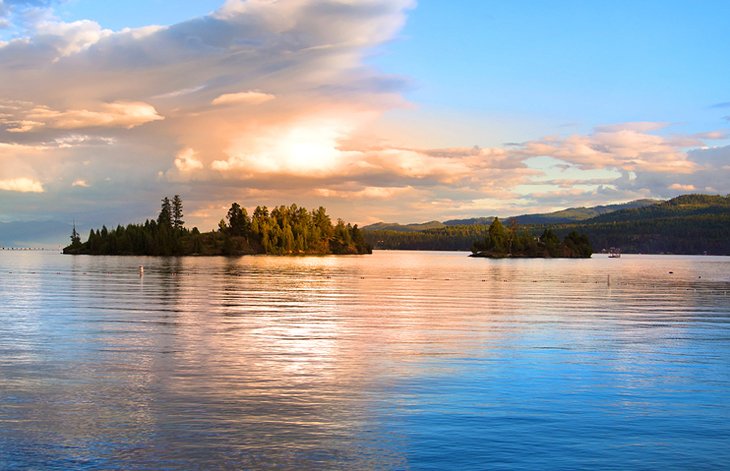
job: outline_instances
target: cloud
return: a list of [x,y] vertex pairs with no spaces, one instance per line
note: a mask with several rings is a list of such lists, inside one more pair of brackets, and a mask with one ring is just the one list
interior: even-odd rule
[[190,172],[196,170],[202,169],[204,167],[201,161],[195,158],[196,154],[194,150],[190,148],[186,148],[178,153],[174,161],[174,164],[177,170],[181,172]]
[[717,109],[719,109],[730,108],[730,102],[719,102],[721,103],[717,103],[710,106],[710,108]]
[[662,122],[629,122],[625,123],[606,125],[596,127],[595,130],[600,133],[610,133],[626,131],[633,131],[641,133],[645,132],[656,131],[667,127],[670,123]]
[[[312,0],[228,2],[213,14],[172,25],[108,31],[92,20],[66,23],[46,14],[30,18],[0,46],[0,140],[17,151],[20,147],[45,149],[28,159],[13,158],[13,175],[27,173],[49,182],[81,180],[99,182],[83,193],[99,206],[122,196],[129,207],[146,205],[158,199],[162,181],[167,192],[184,192],[191,212],[217,198],[235,199],[249,191],[284,199],[290,188],[297,188],[296,199],[317,198],[315,188],[337,188],[347,178],[368,180],[359,187],[392,187],[387,169],[357,162],[358,155],[376,164],[379,158],[373,151],[344,151],[342,144],[358,138],[361,127],[387,110],[406,104],[399,94],[408,82],[380,73],[363,60],[376,47],[393,38],[404,23],[411,0],[369,0],[365,2],[324,2]],[[86,205],[69,187],[48,184],[48,211],[65,211]],[[0,203],[0,212],[21,211]],[[308,186],[313,179],[320,179],[322,186]]]
[[45,21],[36,26],[36,38],[55,48],[58,54],[55,60],[75,54],[87,49],[98,42],[103,38],[111,36],[113,32],[107,29],[102,29],[98,23],[88,20],[83,20],[70,23],[66,23],[55,21]]
[[0,28],[7,30],[3,33],[8,34],[12,37],[17,36],[22,36],[29,33],[40,23],[49,20],[53,16],[51,6],[59,2],[48,0],[6,0],[0,2]]
[[[727,148],[698,150],[722,138],[721,130],[674,136],[666,122],[632,122],[599,126],[589,132],[540,137],[503,147],[479,147],[470,142],[437,149],[420,143],[418,134],[388,139],[372,134],[384,113],[411,106],[402,95],[411,85],[411,79],[389,75],[372,67],[368,57],[397,36],[413,0],[324,1],[316,0],[232,0],[210,15],[171,25],[109,31],[92,21],[65,23],[45,14],[31,18],[0,47],[0,181],[10,181],[22,176],[42,185],[46,208],[56,214],[77,211],[90,216],[98,212],[107,224],[143,218],[162,194],[182,194],[191,224],[214,227],[233,199],[245,205],[292,202],[309,206],[326,205],[332,214],[353,220],[379,218],[414,220],[542,210],[557,205],[677,194],[671,184],[720,189],[728,187]],[[35,210],[32,200],[26,206],[0,198],[0,215]]]
[[69,134],[67,135],[63,135],[54,139],[52,143],[46,143],[46,145],[52,145],[60,149],[87,146],[102,146],[115,145],[117,141],[113,138],[101,136],[93,136],[81,134]]
[[550,156],[577,165],[582,169],[616,168],[628,171],[642,171],[666,173],[691,173],[697,170],[697,165],[688,158],[686,150],[691,147],[704,145],[700,139],[689,137],[666,137],[647,132],[665,127],[662,123],[628,123],[624,125],[614,125],[597,127],[591,135],[573,135],[566,137],[550,137],[525,143],[516,151],[526,156]]
[[709,140],[722,140],[727,139],[730,135],[725,131],[709,131],[707,132],[698,133],[693,136],[698,139]]
[[410,186],[402,187],[369,187],[361,187],[344,189],[318,188],[314,190],[314,193],[325,198],[338,198],[346,200],[360,199],[377,200],[391,200],[394,198],[401,198],[410,194],[416,193],[418,190]]
[[239,104],[258,105],[274,99],[276,97],[271,94],[254,91],[245,91],[247,92],[229,93],[221,95],[214,99],[211,103],[213,105],[224,105]]
[[132,102],[119,101],[99,104],[95,109],[75,109],[59,110],[43,105],[34,105],[27,103],[15,106],[13,111],[0,116],[0,125],[4,125],[7,131],[13,133],[23,133],[36,131],[44,128],[51,129],[62,129],[67,130],[99,127],[110,128],[116,127],[130,129],[150,122],[164,119],[153,106],[143,102]]
[[0,180],[0,191],[5,191],[25,193],[43,193],[44,191],[43,185],[39,182],[30,178],[17,178]]
[[669,189],[684,192],[689,192],[697,190],[695,189],[697,188],[693,185],[689,184],[684,184],[674,183],[669,186]]
[[156,95],[151,98],[155,99],[159,99],[176,98],[195,93],[204,89],[206,87],[203,85],[200,85],[181,89]]

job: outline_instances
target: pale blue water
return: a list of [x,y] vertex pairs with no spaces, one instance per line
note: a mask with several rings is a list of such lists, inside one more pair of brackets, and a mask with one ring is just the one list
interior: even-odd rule
[[48,253],[0,252],[0,469],[629,469],[723,469],[730,463],[730,257],[625,256],[614,261],[597,254],[590,260],[472,260],[462,253],[377,252],[373,256],[277,258],[273,257],[215,258],[72,257]]

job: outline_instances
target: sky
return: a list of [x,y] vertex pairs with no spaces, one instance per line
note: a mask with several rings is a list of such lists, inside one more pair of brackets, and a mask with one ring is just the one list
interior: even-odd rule
[[162,196],[182,195],[188,225],[212,230],[234,200],[250,210],[257,205],[325,206],[333,217],[361,224],[383,221],[404,223],[492,215],[504,216],[691,193],[730,194],[730,27],[730,1],[658,0],[598,2],[573,1],[415,0],[213,0],[107,2],[99,0],[0,0],[0,222],[38,220],[74,221],[83,228],[139,222],[156,216]]

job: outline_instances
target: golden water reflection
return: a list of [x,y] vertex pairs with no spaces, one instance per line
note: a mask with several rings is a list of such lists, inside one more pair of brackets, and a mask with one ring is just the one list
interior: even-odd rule
[[[0,330],[0,384],[6,410],[0,417],[0,427],[12,434],[13,446],[5,449],[15,464],[24,453],[68,467],[87,462],[97,467],[122,463],[130,470],[156,463],[162,468],[213,467],[256,468],[276,463],[285,468],[342,467],[353,469],[403,469],[413,462],[411,436],[403,421],[431,407],[471,414],[494,412],[509,401],[503,393],[531,400],[535,408],[547,393],[546,406],[556,408],[551,388],[566,388],[567,395],[610,386],[627,395],[604,401],[625,412],[648,406],[630,391],[655,389],[665,383],[677,388],[697,379],[673,362],[703,359],[706,351],[696,351],[696,340],[728,320],[727,260],[658,259],[565,261],[468,259],[462,254],[377,253],[370,257],[276,257],[156,259],[152,258],[77,258],[21,263],[0,290],[0,298],[7,307]],[[145,264],[145,276],[140,279],[135,268]],[[653,374],[659,364],[665,374]]]

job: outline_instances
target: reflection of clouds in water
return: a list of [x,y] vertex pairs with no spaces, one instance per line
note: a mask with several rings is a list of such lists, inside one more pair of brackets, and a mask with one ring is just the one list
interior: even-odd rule
[[[592,431],[580,416],[602,417],[617,449],[634,444],[610,427],[627,426],[638,437],[651,433],[631,418],[644,411],[659,415],[676,399],[691,403],[690,393],[708,405],[720,401],[727,348],[722,342],[708,342],[727,334],[727,260],[708,257],[625,257],[617,261],[598,257],[585,261],[468,259],[465,254],[378,252],[368,257],[119,258],[69,257],[15,260],[14,274],[0,285],[0,300],[10,313],[0,332],[0,384],[15,397],[11,428],[0,432],[22,438],[9,453],[27,460],[65,454],[36,447],[41,442],[78,450],[77,459],[106,455],[112,468],[133,462],[214,465],[225,459],[245,468],[277,463],[283,467],[416,468],[429,440],[437,440],[443,452],[457,450],[466,458],[485,443],[470,443],[470,436],[491,437],[545,447],[545,434],[526,432],[545,423],[563,424],[550,434],[550,440],[567,439],[560,430]],[[705,420],[703,409],[692,409],[694,420]],[[137,266],[145,265],[145,278],[139,279]]]

